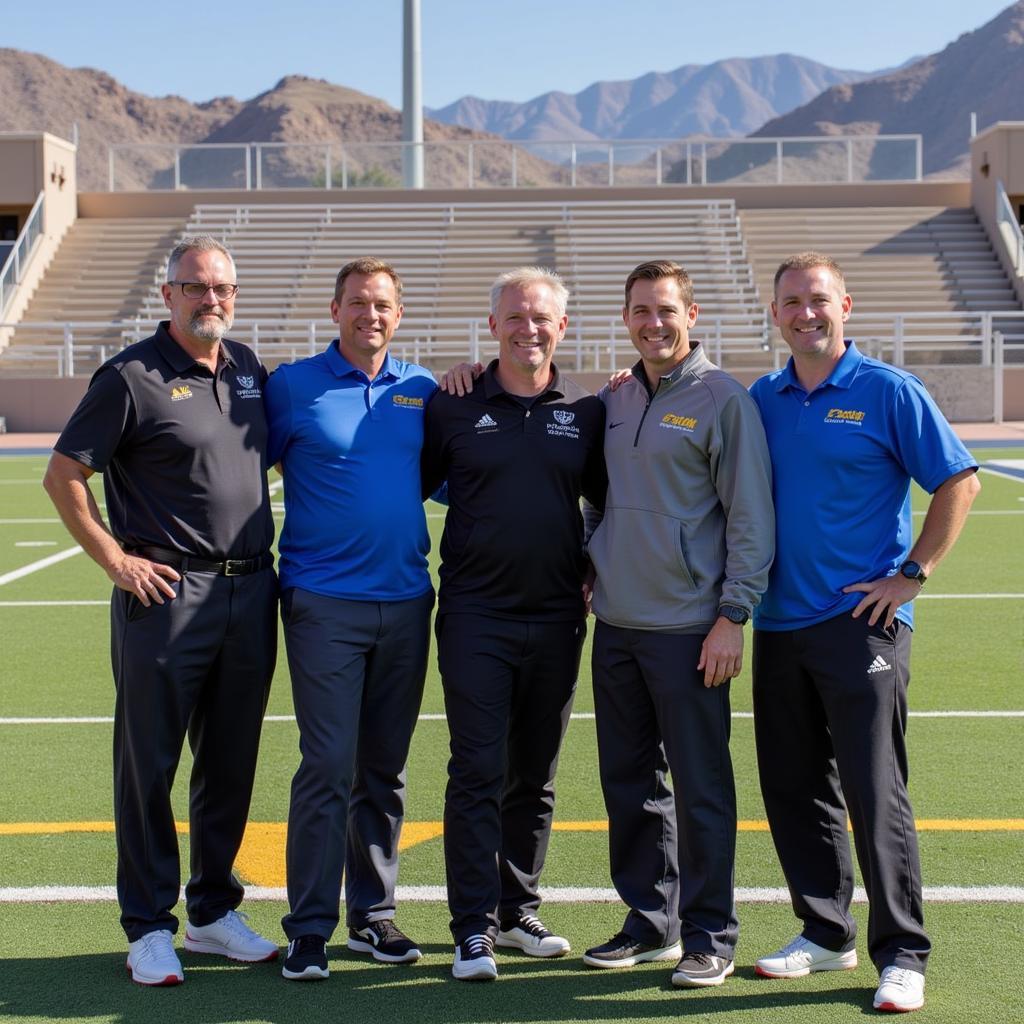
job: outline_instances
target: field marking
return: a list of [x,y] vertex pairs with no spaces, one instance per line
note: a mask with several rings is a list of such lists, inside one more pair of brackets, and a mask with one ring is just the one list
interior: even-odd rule
[[30,548],[56,546],[58,542],[55,540],[34,540],[32,541],[18,541],[14,542],[14,547],[19,548]]
[[0,586],[4,585],[51,566],[83,552],[82,548],[77,545],[17,569],[0,576]]
[[[1016,509],[1010,509],[1006,510],[971,510],[968,517],[981,516],[1021,515],[1024,514],[1024,510]],[[922,517],[927,514],[927,510],[915,510],[912,514],[916,517]]]
[[[235,869],[246,882],[276,889],[284,886],[286,881],[286,854],[287,822],[259,822],[249,821],[235,863]],[[84,822],[0,822],[0,837],[7,836],[63,835],[73,833],[109,834],[114,832],[114,821],[92,821]],[[1004,819],[920,819],[915,823],[919,832],[963,833],[968,832],[1024,832],[1024,818]],[[398,851],[403,851],[443,836],[444,828],[442,821],[407,821],[403,825]],[[606,820],[587,821],[554,821],[552,831],[571,833],[606,833],[609,827]],[[742,820],[736,823],[739,833],[768,833],[769,826],[766,820]],[[179,835],[189,834],[188,822],[175,822]]]
[[[18,716],[0,717],[0,725],[68,725],[113,724],[113,716]],[[936,710],[932,711],[909,711],[910,718],[939,719],[1007,719],[1024,718],[1024,710]],[[266,715],[263,723],[295,723],[295,715]],[[416,720],[431,722],[447,722],[445,713],[421,713]],[[594,712],[573,712],[570,717],[577,721],[592,721],[596,718]],[[753,712],[734,711],[730,714],[733,719],[753,719]]]
[[40,600],[8,601],[0,601],[0,608],[5,607],[11,608],[18,607],[61,607],[86,606],[109,607],[110,599],[104,600],[62,600],[44,601]]
[[41,485],[41,477],[36,478],[16,478],[0,479],[0,485],[26,485],[30,484],[37,485]]
[[[0,888],[0,903],[83,902],[113,902],[117,899],[115,886],[37,886]],[[1024,886],[924,886],[923,891],[924,901],[934,903],[1024,903]],[[550,887],[540,886],[540,895],[547,903],[617,903],[620,899],[615,889],[595,887]],[[789,890],[781,887],[738,887],[734,890],[737,903],[790,904]],[[396,898],[402,902],[445,902],[448,896],[445,886],[400,886],[396,890]],[[245,899],[252,901],[287,901],[287,892],[283,886],[254,886],[246,886]],[[867,895],[862,886],[854,888],[853,903],[867,904]],[[184,899],[184,889],[180,889],[179,899]]]
[[[115,823],[111,820],[81,821],[0,822],[0,836],[57,835],[76,833],[114,833]],[[995,831],[1024,832],[1024,818],[932,818],[915,820],[917,831],[952,832],[988,832]],[[443,821],[408,821],[403,824],[400,846],[402,850],[437,837],[443,834]],[[264,822],[250,821],[246,827],[245,842],[272,837],[285,837],[287,822]],[[551,829],[556,832],[606,832],[609,826],[606,819],[574,821],[554,821]],[[769,830],[767,820],[748,819],[737,821],[737,832],[765,832]],[[181,835],[189,835],[190,827],[187,821],[175,821],[176,832]]]
[[56,524],[60,523],[60,519],[56,517],[51,518],[6,518],[0,519],[0,525],[27,525]]

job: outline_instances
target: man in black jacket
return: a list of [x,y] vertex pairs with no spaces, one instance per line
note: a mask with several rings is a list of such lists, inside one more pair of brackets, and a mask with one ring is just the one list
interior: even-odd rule
[[465,399],[438,391],[427,408],[423,460],[423,489],[426,496],[447,479],[449,506],[442,543],[437,638],[451,744],[445,807],[445,855],[452,932],[456,943],[453,976],[464,981],[496,978],[493,944],[545,958],[569,952],[569,942],[550,933],[537,918],[539,878],[549,839],[554,803],[553,778],[574,695],[588,602],[580,495],[602,508],[606,483],[602,449],[604,405],[558,371],[551,358],[565,331],[567,290],[557,275],[538,267],[523,267],[501,275],[491,290],[490,330],[499,343],[499,357],[488,366]]

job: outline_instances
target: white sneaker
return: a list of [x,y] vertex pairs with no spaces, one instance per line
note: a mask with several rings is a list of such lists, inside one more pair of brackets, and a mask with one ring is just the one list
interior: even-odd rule
[[550,958],[562,956],[568,953],[571,947],[567,940],[550,932],[536,916],[528,913],[522,913],[508,929],[499,930],[495,945],[505,948],[514,948],[534,957]]
[[172,933],[168,930],[160,930],[147,933],[141,938],[130,943],[126,966],[134,982],[142,985],[155,986],[168,986],[181,984],[184,980],[181,964],[174,949]]
[[248,915],[231,910],[214,923],[205,926],[187,925],[183,946],[189,952],[221,955],[236,961],[247,962],[261,962],[275,960],[279,953],[277,945],[261,936],[247,925]]
[[755,970],[758,975],[771,978],[795,978],[805,976],[813,972],[836,970],[849,970],[857,967],[857,956],[855,948],[844,952],[837,952],[818,945],[800,935],[783,948],[756,961]]
[[881,971],[880,984],[874,996],[873,1006],[876,1010],[891,1012],[905,1012],[920,1009],[924,1004],[924,996],[925,978],[924,974],[915,970],[890,965]]
[[464,940],[455,947],[455,955],[452,970],[453,977],[459,980],[476,981],[485,981],[494,980],[497,976],[497,967],[493,955],[493,947],[491,937],[487,934],[475,934]]

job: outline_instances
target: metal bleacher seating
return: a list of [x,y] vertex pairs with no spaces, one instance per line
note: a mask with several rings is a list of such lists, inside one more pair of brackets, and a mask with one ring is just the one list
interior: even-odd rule
[[[665,200],[653,201],[347,204],[343,205],[201,205],[196,208],[185,230],[207,232],[224,239],[236,257],[241,286],[236,304],[237,336],[254,343],[268,364],[316,351],[332,335],[328,309],[337,271],[346,261],[361,255],[375,255],[392,261],[403,277],[405,318],[392,346],[398,354],[440,369],[470,355],[485,357],[495,350],[486,327],[489,285],[500,272],[520,264],[540,264],[559,271],[571,289],[570,321],[561,362],[578,370],[628,364],[631,349],[619,315],[624,277],[641,260],[668,255],[689,268],[702,309],[702,323],[730,359],[763,351],[764,322],[731,200]],[[142,309],[144,316],[158,316],[163,305],[155,285]]]

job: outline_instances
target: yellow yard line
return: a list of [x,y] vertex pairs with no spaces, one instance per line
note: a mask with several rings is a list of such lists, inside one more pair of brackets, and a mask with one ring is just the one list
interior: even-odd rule
[[[69,822],[0,822],[0,835],[25,835],[79,833],[112,833],[115,825],[112,821],[73,821]],[[920,831],[945,831],[956,832],[985,831],[1024,831],[1024,818],[991,819],[955,818],[917,819],[916,828]],[[443,822],[408,822],[404,823],[400,850],[443,835]],[[554,831],[575,832],[605,832],[609,826],[606,820],[589,821],[555,821],[552,826]],[[286,822],[250,822],[247,828],[247,835],[284,836],[286,828]],[[760,832],[768,830],[768,823],[763,820],[742,820],[738,822],[738,831]],[[178,833],[189,834],[188,822],[175,822]]]
[[[236,862],[236,871],[250,884],[279,888],[286,883],[285,864],[286,822],[249,822]],[[115,827],[111,821],[80,821],[76,822],[16,822],[0,823],[0,836],[15,836],[78,833],[112,833]],[[1004,831],[1024,831],[1024,818],[1005,819],[919,819],[916,824],[919,831],[960,832]],[[439,821],[409,822],[404,823],[399,850],[403,850],[440,837],[443,833],[443,823]],[[608,825],[606,820],[588,821],[555,821],[553,829],[560,832],[607,832]],[[740,832],[766,832],[769,824],[762,820],[744,820],[737,823]],[[188,834],[188,822],[175,822],[178,833]]]

